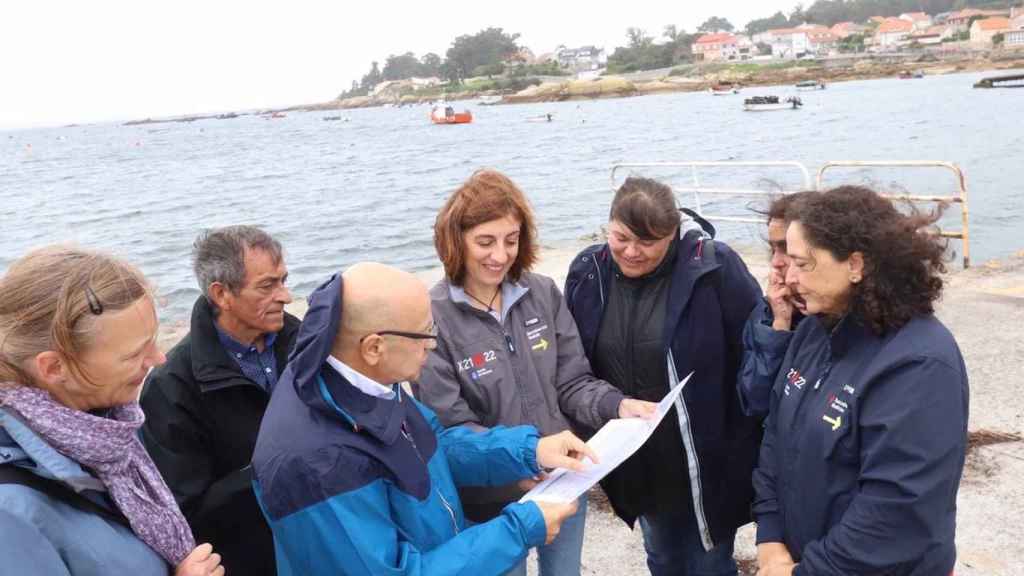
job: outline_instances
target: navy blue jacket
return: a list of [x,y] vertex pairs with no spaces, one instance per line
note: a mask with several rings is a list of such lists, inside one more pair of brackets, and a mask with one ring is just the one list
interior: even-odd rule
[[547,532],[540,509],[533,503],[507,505],[501,515],[485,524],[467,526],[455,486],[503,485],[536,474],[537,430],[531,426],[499,427],[480,433],[461,426],[444,431],[434,414],[394,384],[395,397],[386,400],[363,393],[326,363],[340,321],[342,278],[337,275],[313,293],[291,357],[273,393],[260,429],[253,459],[255,492],[273,532],[278,575],[407,575],[472,574],[482,576],[503,574],[523,560],[529,548],[543,543]]
[[[750,479],[756,460],[761,428],[757,419],[743,415],[737,393],[736,380],[743,351],[740,334],[749,315],[761,296],[761,289],[738,255],[722,242],[709,242],[694,230],[677,240],[676,259],[673,268],[663,335],[670,386],[678,375],[695,374],[682,393],[683,400],[670,417],[678,420],[690,471],[689,481],[702,542],[707,550],[738,527],[751,521],[750,505],[753,495]],[[608,244],[590,246],[575,258],[568,273],[565,292],[568,306],[576,321],[584,347],[591,364],[612,275],[612,258]],[[627,486],[619,494],[614,488],[608,496],[617,514],[631,526],[637,516],[628,509],[629,494]]]
[[754,476],[756,495],[754,511],[758,524],[757,542],[783,542],[799,565],[794,574],[822,576],[861,574],[883,574],[897,576],[949,575],[955,563],[956,496],[965,459],[968,413],[968,380],[962,357],[952,334],[932,315],[912,319],[905,327],[884,336],[876,336],[853,317],[847,317],[829,332],[817,317],[806,317],[796,331],[774,387],[759,464]]
[[770,394],[794,331],[803,317],[799,312],[794,311],[792,330],[776,330],[772,327],[774,316],[769,303],[764,298],[752,311],[743,331],[743,339],[744,355],[737,383],[740,402],[745,414],[762,418],[767,417],[770,400]]

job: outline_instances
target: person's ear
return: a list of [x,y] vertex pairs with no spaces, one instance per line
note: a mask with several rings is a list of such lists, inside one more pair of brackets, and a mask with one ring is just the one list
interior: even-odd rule
[[847,265],[849,269],[849,279],[851,283],[856,284],[863,280],[864,270],[864,261],[863,252],[858,251],[851,254],[847,261]]
[[36,355],[33,359],[33,366],[35,375],[48,390],[63,387],[67,379],[67,367],[61,355],[55,351],[44,351]]
[[208,288],[207,293],[209,298],[217,309],[221,310],[230,311],[233,300],[233,294],[227,286],[219,282],[212,282]]
[[360,354],[364,362],[370,366],[376,366],[381,363],[386,347],[386,343],[381,335],[375,334],[370,334],[360,342]]

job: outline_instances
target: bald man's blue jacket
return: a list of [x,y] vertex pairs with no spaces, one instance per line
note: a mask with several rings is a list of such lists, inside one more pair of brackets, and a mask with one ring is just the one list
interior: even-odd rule
[[521,561],[531,547],[544,543],[546,531],[542,513],[534,503],[508,505],[500,516],[482,525],[467,525],[455,486],[504,485],[538,473],[536,458],[537,432],[533,427],[495,428],[482,433],[461,427],[443,429],[434,414],[394,384],[395,398],[383,399],[363,393],[326,363],[342,314],[342,276],[336,275],[313,293],[292,354],[266,410],[253,458],[255,491],[273,532],[279,575],[425,575],[469,574],[480,576],[503,574]]

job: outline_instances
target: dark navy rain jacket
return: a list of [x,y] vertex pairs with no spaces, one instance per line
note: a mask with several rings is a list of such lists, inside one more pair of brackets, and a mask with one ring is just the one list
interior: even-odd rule
[[845,317],[830,332],[816,316],[803,319],[795,333],[772,392],[771,406],[754,481],[758,542],[783,542],[798,564],[794,575],[836,576],[885,574],[891,576],[944,576],[950,574],[955,564],[956,497],[965,459],[968,413],[968,380],[963,360],[952,334],[932,315],[914,318],[901,329],[878,337],[853,317]]

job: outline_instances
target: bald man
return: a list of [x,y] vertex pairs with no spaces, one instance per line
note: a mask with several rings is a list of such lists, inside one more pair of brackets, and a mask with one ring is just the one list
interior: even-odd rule
[[563,520],[575,513],[575,504],[510,504],[495,520],[467,527],[455,486],[503,485],[537,476],[543,468],[566,467],[582,469],[581,454],[595,458],[583,442],[567,432],[541,439],[531,425],[475,432],[463,427],[444,430],[432,412],[402,391],[401,383],[417,377],[436,338],[426,286],[412,274],[379,264],[363,262],[333,277],[311,295],[309,308],[298,334],[295,350],[280,379],[263,420],[253,458],[255,491],[274,535],[277,566],[279,574],[326,575],[437,575],[444,574],[501,575],[517,565],[531,548],[554,539]]

